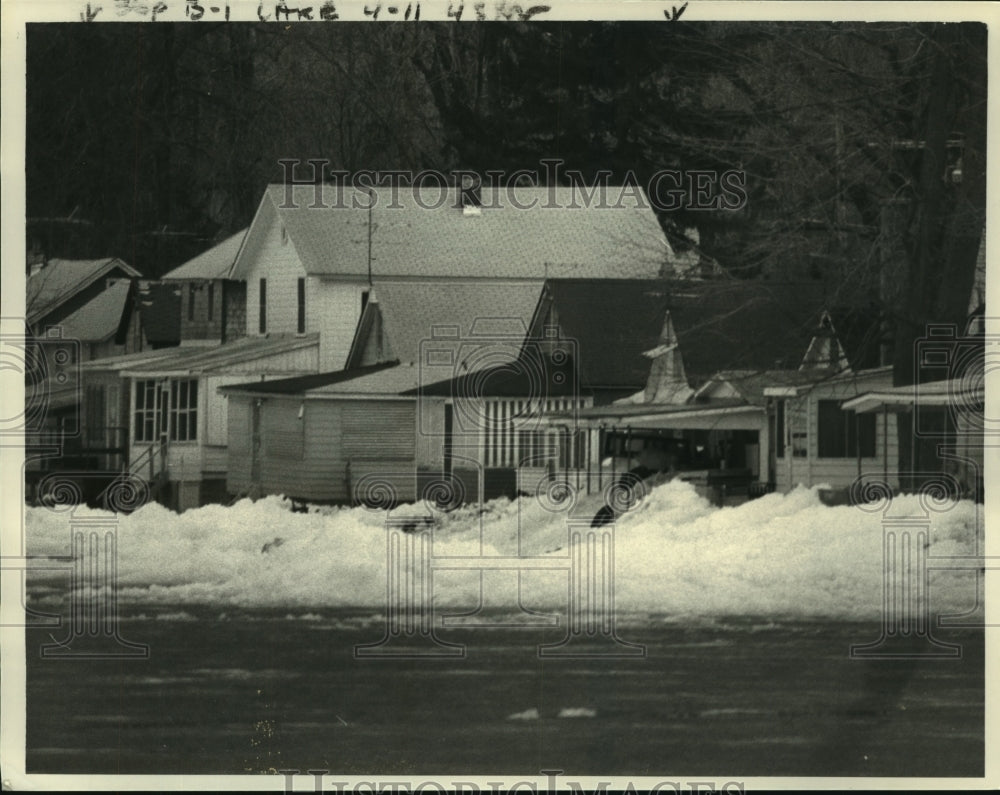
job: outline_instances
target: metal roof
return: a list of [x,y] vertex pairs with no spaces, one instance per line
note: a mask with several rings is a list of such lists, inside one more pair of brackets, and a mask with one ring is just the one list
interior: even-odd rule
[[198,374],[224,370],[229,366],[304,348],[318,345],[319,335],[314,333],[306,335],[278,335],[270,337],[248,337],[208,348],[197,346],[182,346],[170,349],[173,355],[145,363],[140,363],[122,372],[126,376],[149,376],[168,373]]

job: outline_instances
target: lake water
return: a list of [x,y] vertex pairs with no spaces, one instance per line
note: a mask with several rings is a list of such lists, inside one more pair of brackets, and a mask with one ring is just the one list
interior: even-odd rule
[[879,623],[811,620],[766,621],[736,617],[684,623],[649,614],[623,615],[618,632],[624,640],[646,645],[646,656],[629,659],[539,659],[536,645],[559,640],[559,629],[447,628],[438,631],[440,639],[467,645],[465,658],[356,660],[354,646],[379,640],[383,630],[376,611],[242,609],[130,604],[120,624],[123,638],[150,645],[149,659],[89,660],[40,658],[39,647],[66,630],[28,629],[27,702],[27,771],[67,773],[245,774],[291,769],[323,769],[342,774],[533,774],[559,768],[567,775],[894,776],[982,776],[984,771],[984,659],[982,630],[934,630],[939,639],[962,645],[961,659],[853,660],[849,646],[878,638]]

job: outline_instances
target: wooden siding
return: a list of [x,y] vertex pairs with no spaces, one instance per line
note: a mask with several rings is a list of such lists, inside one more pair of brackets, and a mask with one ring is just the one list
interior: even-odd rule
[[283,461],[295,462],[304,460],[304,441],[305,409],[301,401],[292,399],[265,400],[261,417],[262,454],[266,460],[274,459],[276,466],[284,466]]
[[427,468],[433,470],[439,470],[443,467],[444,457],[444,422],[445,402],[443,398],[430,398],[422,397],[418,400],[416,408],[419,419],[415,441],[415,454],[417,465],[422,468]]
[[219,476],[225,474],[228,463],[228,452],[225,445],[202,445],[202,476],[205,477],[212,475]]
[[[302,499],[322,501],[347,501],[351,499],[347,478],[351,478],[351,490],[365,475],[377,475],[393,485],[398,499],[410,501],[416,497],[415,429],[415,404],[374,400],[302,400],[298,396],[265,399],[261,406],[261,489],[263,493],[278,493]],[[234,494],[250,489],[250,399],[234,395],[230,400],[229,435],[230,449],[227,488]]]
[[306,332],[320,332],[320,371],[343,370],[360,319],[362,294],[368,287],[362,283],[348,283],[309,277],[306,281]]
[[[227,364],[225,370],[227,374],[261,375],[279,377],[313,373],[317,372],[318,360],[318,344],[313,344],[298,349],[255,358],[247,361]],[[248,378],[242,378],[237,380],[244,381]]]
[[374,412],[367,405],[352,402],[344,405],[342,411],[342,447],[344,456],[350,460],[415,459],[415,402],[382,402]]
[[244,396],[235,395],[228,397],[227,416],[227,459],[226,470],[227,490],[233,494],[245,493],[250,488],[251,452],[251,421],[250,398]]
[[229,376],[211,376],[204,379],[204,388],[206,392],[206,431],[204,441],[205,445],[213,445],[226,446],[228,438],[228,414],[227,407],[228,399],[217,391],[218,387],[243,382],[247,379],[242,375],[233,375]]
[[259,279],[266,278],[267,320],[266,334],[288,333],[297,334],[297,279],[307,275],[290,239],[283,239],[281,222],[276,212],[271,212],[256,250],[256,255],[246,274],[246,328],[248,336],[260,336],[259,325]]

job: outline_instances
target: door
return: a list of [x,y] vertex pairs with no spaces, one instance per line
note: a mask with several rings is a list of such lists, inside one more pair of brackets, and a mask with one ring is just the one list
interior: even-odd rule
[[262,441],[261,438],[261,400],[253,400],[251,404],[251,463],[250,478],[252,486],[259,487],[260,483],[260,462]]

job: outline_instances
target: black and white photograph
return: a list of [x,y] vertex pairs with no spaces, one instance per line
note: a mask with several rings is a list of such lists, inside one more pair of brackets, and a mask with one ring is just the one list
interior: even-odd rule
[[244,789],[329,792],[743,792],[766,788],[997,788],[1000,772],[987,743],[999,732],[989,688],[998,665],[996,594],[1000,549],[987,535],[1000,440],[1000,322],[987,308],[988,260],[988,73],[999,15],[987,3],[902,4],[401,0],[96,0],[3,4],[3,300],[0,359],[2,789]]

